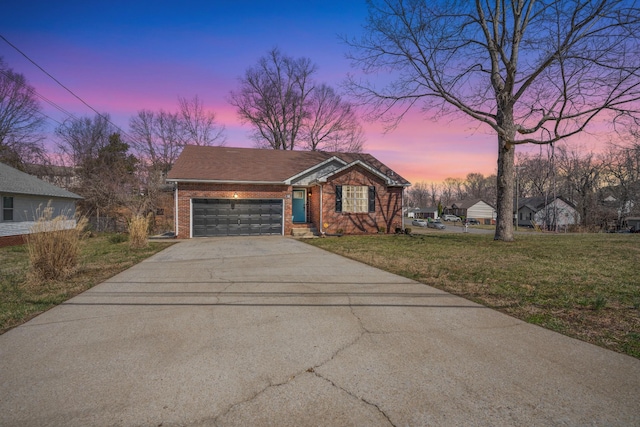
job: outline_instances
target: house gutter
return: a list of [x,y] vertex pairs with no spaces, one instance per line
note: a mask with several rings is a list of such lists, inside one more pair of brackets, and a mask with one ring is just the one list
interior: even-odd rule
[[240,184],[263,185],[288,185],[282,181],[247,181],[217,180],[195,179],[171,179],[167,182],[180,183],[178,182],[187,183],[208,183],[231,184]]

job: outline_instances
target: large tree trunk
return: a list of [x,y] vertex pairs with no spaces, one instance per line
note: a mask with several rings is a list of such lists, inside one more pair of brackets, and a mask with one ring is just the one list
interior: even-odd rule
[[496,209],[497,213],[494,240],[509,241],[514,241],[514,198],[515,146],[512,142],[515,135],[515,128],[513,124],[513,113],[511,104],[508,104],[499,109],[497,121],[505,131],[505,137],[498,135],[498,143],[499,147],[498,152],[497,169],[497,204]]
[[496,228],[494,240],[509,241],[514,241],[513,227],[514,215],[514,162],[515,146],[504,142],[505,141],[499,138],[498,172],[497,173],[497,207]]

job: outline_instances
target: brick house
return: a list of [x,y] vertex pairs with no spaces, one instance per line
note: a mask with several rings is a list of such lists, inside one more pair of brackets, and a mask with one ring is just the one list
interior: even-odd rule
[[222,147],[186,146],[168,175],[167,182],[174,184],[175,229],[177,238],[232,235],[291,235],[302,230],[318,234],[362,234],[394,231],[398,227],[402,227],[403,189],[411,184],[371,155],[362,153],[332,153],[316,151],[291,151]]

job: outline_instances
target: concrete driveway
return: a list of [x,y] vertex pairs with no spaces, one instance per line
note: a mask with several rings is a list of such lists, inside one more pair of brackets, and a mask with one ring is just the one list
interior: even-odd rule
[[263,426],[423,426],[427,425],[528,426],[640,425],[640,361],[544,330],[424,285],[363,265],[285,237],[200,239],[182,242],[0,337],[0,426]]

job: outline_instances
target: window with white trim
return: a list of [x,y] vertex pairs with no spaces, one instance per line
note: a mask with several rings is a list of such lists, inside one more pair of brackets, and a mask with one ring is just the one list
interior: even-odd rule
[[375,212],[375,186],[336,185],[336,212],[355,213]]

